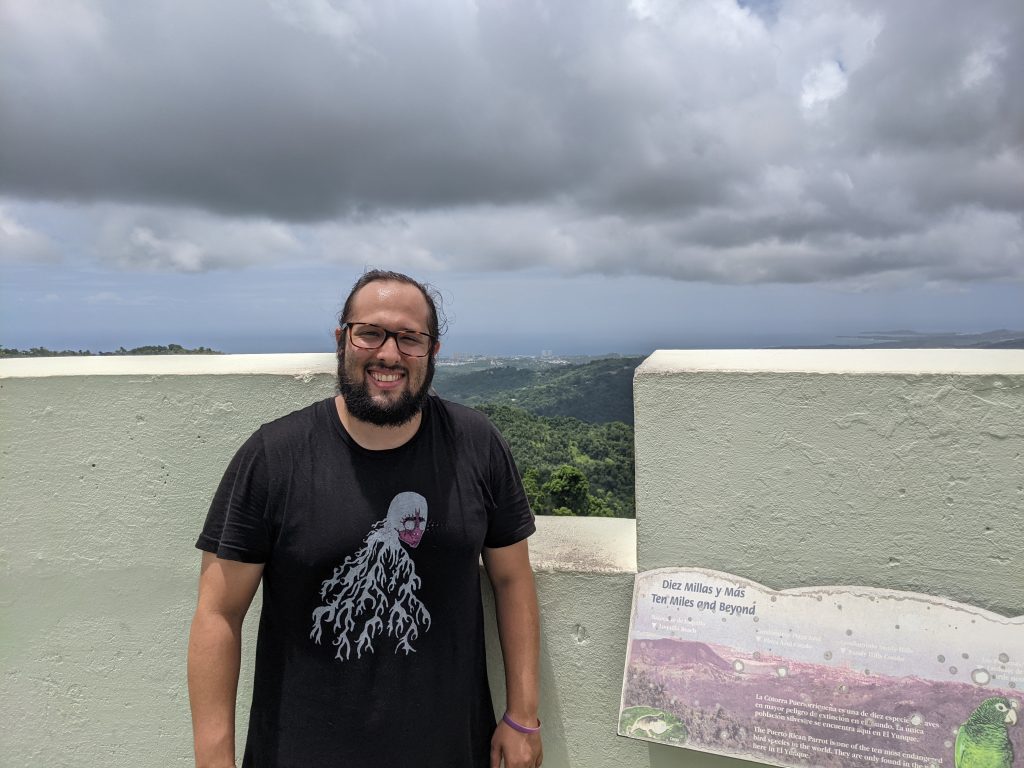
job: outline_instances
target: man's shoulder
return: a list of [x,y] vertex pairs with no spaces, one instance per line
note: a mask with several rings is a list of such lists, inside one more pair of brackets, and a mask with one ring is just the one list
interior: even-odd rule
[[486,421],[486,416],[479,411],[473,408],[451,400],[446,399],[438,394],[434,393],[428,396],[429,400],[437,407],[442,409],[451,415],[452,418],[466,419],[472,421],[477,421],[479,417]]
[[296,437],[308,434],[311,430],[323,428],[325,420],[324,413],[331,400],[321,400],[272,420],[261,425],[257,432],[265,441],[274,442],[286,442]]
[[485,433],[493,433],[496,429],[487,416],[480,411],[473,408],[453,401],[447,400],[438,395],[429,396],[435,410],[454,427],[460,430],[478,431]]

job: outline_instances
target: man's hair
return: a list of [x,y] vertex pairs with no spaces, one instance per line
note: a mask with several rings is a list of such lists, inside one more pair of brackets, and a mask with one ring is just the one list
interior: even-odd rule
[[371,269],[365,272],[354,284],[346,300],[339,318],[339,325],[348,321],[352,303],[356,293],[364,287],[374,282],[398,282],[414,286],[422,293],[428,308],[428,333],[438,340],[446,331],[447,323],[443,313],[442,298],[438,290],[427,283],[421,283],[409,276],[399,272],[375,269]]

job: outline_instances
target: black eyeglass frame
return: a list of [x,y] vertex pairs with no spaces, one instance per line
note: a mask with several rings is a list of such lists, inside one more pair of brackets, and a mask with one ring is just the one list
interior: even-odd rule
[[[341,329],[348,332],[348,340],[358,349],[374,350],[383,347],[389,338],[394,338],[399,352],[404,355],[410,357],[420,358],[429,356],[438,338],[428,333],[408,330],[398,331],[392,331],[376,324],[352,321],[343,323]],[[380,344],[370,347],[355,343],[352,332],[354,325],[369,326],[380,331],[384,334]],[[430,341],[424,354],[409,353],[403,349],[400,335],[413,335],[427,338]]]

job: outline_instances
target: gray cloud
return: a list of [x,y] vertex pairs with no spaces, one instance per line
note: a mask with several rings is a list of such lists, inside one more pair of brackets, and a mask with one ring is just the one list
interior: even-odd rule
[[126,268],[198,272],[299,258],[360,264],[384,262],[429,270],[508,270],[543,265],[569,272],[640,273],[713,283],[952,281],[1024,279],[1024,98],[1011,75],[1024,70],[1024,7],[1016,0],[826,3],[809,0],[746,4],[717,0],[681,4],[659,0],[539,3],[301,0],[158,1],[126,5],[107,0],[62,3],[10,0],[0,7],[0,193],[26,207],[36,200],[84,204],[93,223],[95,258]]
[[0,263],[4,262],[17,263],[30,262],[43,263],[60,261],[60,254],[52,241],[46,235],[23,224],[3,207],[0,207]]
[[120,206],[112,207],[106,206],[96,212],[96,219],[101,222],[96,240],[96,258],[106,264],[126,269],[202,272],[212,269],[267,264],[301,255],[302,245],[291,228],[280,223],[263,219],[224,218],[211,216],[202,212]]

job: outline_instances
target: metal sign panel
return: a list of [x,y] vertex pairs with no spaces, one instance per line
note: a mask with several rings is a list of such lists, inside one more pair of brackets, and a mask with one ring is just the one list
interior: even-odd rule
[[978,608],[925,595],[862,587],[819,587],[777,591],[738,577],[710,570],[666,568],[642,573],[636,576],[618,731],[623,736],[783,766],[853,768],[1024,768],[1024,728],[1020,703],[1024,688],[1024,617],[1006,618]]

